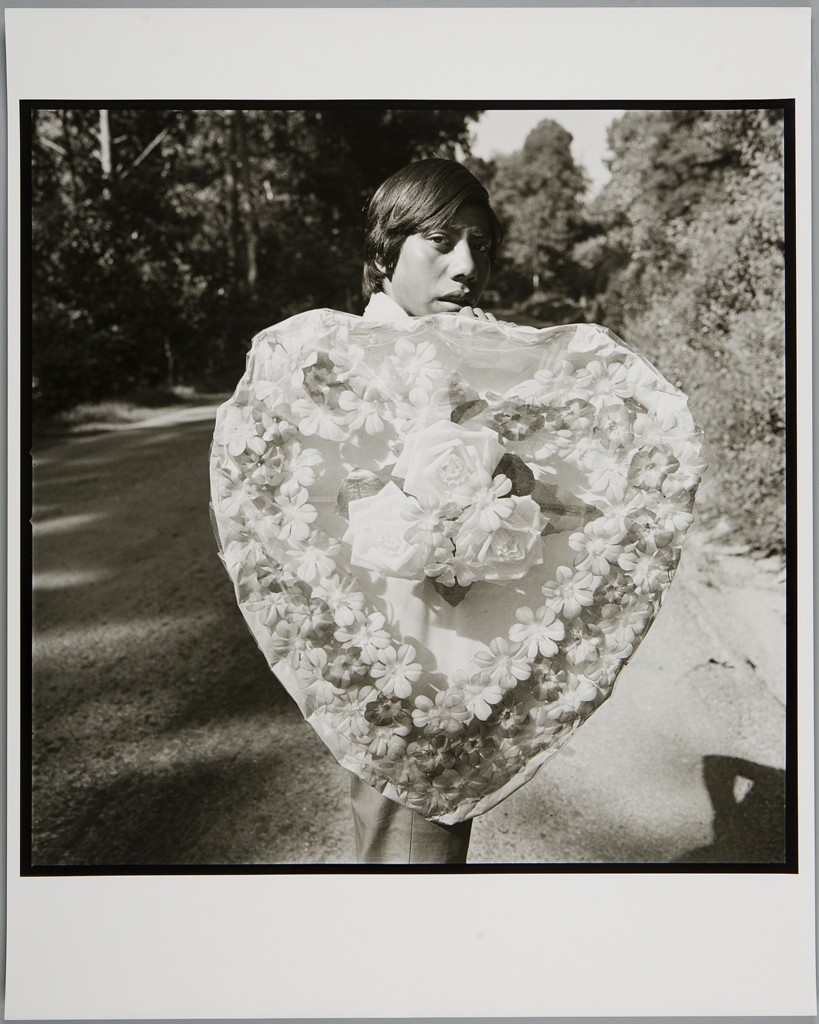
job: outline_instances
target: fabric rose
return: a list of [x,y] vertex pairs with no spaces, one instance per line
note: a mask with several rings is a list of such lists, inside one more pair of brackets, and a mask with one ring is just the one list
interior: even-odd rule
[[404,449],[393,470],[393,475],[404,480],[403,491],[427,502],[443,502],[454,500],[465,506],[470,504],[476,491],[488,484],[494,470],[504,453],[496,433],[487,427],[466,428],[456,423],[445,421],[421,430],[407,438]]
[[343,538],[344,542],[353,546],[350,560],[352,565],[398,577],[412,579],[422,575],[431,553],[429,548],[419,542],[411,542],[406,539],[408,523],[402,512],[415,504],[392,481],[375,495],[350,501],[349,514],[350,525]]
[[503,583],[524,577],[532,567],[542,563],[542,548],[540,536],[540,507],[528,496],[510,498],[515,507],[513,515],[497,530],[486,538],[477,554],[477,560],[480,564],[480,578],[487,581]]

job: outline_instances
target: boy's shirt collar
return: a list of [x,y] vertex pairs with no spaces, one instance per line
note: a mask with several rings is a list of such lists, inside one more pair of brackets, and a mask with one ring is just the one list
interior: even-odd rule
[[383,292],[376,292],[371,296],[363,314],[363,319],[388,323],[401,320],[411,319],[410,315],[397,303]]

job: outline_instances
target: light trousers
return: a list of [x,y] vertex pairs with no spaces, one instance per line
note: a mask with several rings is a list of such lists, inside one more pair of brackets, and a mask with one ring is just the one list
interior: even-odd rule
[[352,775],[351,788],[352,807],[358,863],[399,864],[457,864],[466,862],[472,824],[472,820],[454,825],[444,825],[425,819],[422,815],[388,799],[360,780],[356,775]]

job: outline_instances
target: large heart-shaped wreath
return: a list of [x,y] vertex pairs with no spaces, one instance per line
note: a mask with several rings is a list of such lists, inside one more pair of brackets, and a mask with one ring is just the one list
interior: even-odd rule
[[677,564],[705,461],[686,398],[607,330],[590,324],[533,330],[452,316],[431,316],[386,326],[329,309],[299,315],[257,335],[235,396],[219,410],[211,459],[213,513],[222,556],[234,584],[240,608],[268,663],[340,763],[387,796],[435,820],[450,824],[486,811],[527,781],[612,691],[614,681],[653,621]]

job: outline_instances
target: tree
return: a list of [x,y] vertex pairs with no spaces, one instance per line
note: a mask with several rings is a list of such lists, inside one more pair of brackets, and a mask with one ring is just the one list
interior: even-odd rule
[[575,162],[571,153],[572,136],[554,120],[543,120],[529,133],[521,151],[497,159],[492,185],[492,196],[507,230],[507,240],[504,247],[504,259],[529,286],[529,290],[575,297],[579,294],[578,270],[572,254],[574,246],[581,236],[584,226],[582,198],[588,187],[586,174]]
[[302,110],[37,110],[32,121],[32,193],[35,398],[42,409],[55,409],[77,401],[128,392],[136,386],[192,382],[206,378],[237,379],[251,336],[262,327],[306,308],[322,306],[359,310],[364,203],[382,179],[412,159],[469,148],[468,126],[478,110],[387,110],[367,105],[340,105]]
[[764,551],[784,549],[784,199],[782,111],[775,110],[630,112],[611,127],[612,179],[589,210],[597,232],[576,253],[597,285],[599,317],[652,359],[665,374],[688,394],[711,449],[712,512],[731,521],[739,534]]

